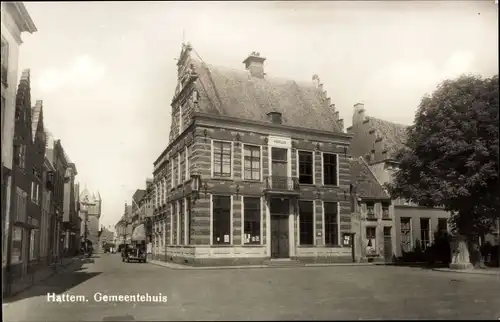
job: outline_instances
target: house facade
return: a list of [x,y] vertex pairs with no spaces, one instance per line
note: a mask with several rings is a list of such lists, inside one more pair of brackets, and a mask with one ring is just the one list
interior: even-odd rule
[[[361,157],[366,161],[377,180],[382,185],[392,182],[394,173],[398,170],[398,163],[395,158],[397,152],[406,142],[407,135],[406,131],[407,126],[390,122],[372,117],[366,115],[364,104],[359,103],[354,106],[352,125],[347,130],[353,137],[350,152],[354,157]],[[441,209],[422,207],[405,200],[398,199],[391,201],[394,207],[395,235],[396,240],[394,252],[395,256],[401,256],[403,252],[413,251],[417,245],[424,249],[433,243],[434,231],[448,229],[449,213]]]
[[33,108],[31,104],[30,71],[25,69],[22,74],[16,97],[16,119],[14,135],[14,153],[12,179],[13,185],[12,189],[10,221],[12,224],[8,232],[10,243],[9,251],[8,278],[15,283],[17,279],[21,284],[23,279],[28,277],[28,271],[33,271],[39,263],[39,251],[40,225],[42,217],[43,193],[43,171],[45,159],[46,138],[43,123],[43,103],[38,100]]
[[352,188],[351,192],[352,208],[351,224],[354,242],[354,247],[355,257],[357,262],[371,261],[377,261],[392,262],[395,255],[397,241],[395,237],[396,235],[396,227],[394,218],[394,207],[389,196],[383,187],[378,181],[366,162],[363,158],[359,157],[350,159],[350,166],[352,178]]
[[55,260],[59,258],[63,255],[64,246],[63,225],[65,179],[65,178],[68,167],[68,161],[62,145],[61,140],[55,140],[52,134],[48,131],[46,131],[47,142],[46,157],[54,169],[52,180],[53,189],[51,195],[51,212],[50,222],[51,232],[50,247],[52,260]]
[[[13,147],[16,112],[16,91],[18,83],[18,61],[20,46],[22,44],[21,35],[24,32],[33,33],[37,31],[36,27],[22,2],[1,2],[1,9],[1,80],[0,84],[1,90],[0,102],[1,112],[1,160],[2,164],[1,175],[1,203],[0,201],[2,224],[2,276],[6,276],[6,268],[8,263],[10,222],[12,182],[13,158]],[[2,285],[2,292],[5,290]]]
[[79,214],[79,205],[78,201],[79,192],[77,189],[76,178],[77,172],[76,165],[70,161],[68,156],[65,154],[65,160],[69,161],[64,178],[64,195],[62,223],[62,233],[64,240],[64,256],[74,256],[80,249],[80,226],[81,224]]
[[178,61],[178,83],[172,103],[172,123],[168,147],[154,163],[154,226],[153,257],[188,265],[220,265],[259,264],[276,259],[293,259],[303,262],[352,262],[351,247],[342,242],[351,236],[350,207],[350,171],[347,151],[352,136],[343,132],[343,123],[317,77],[313,76],[313,82],[304,84],[289,80],[273,79],[264,73],[265,58],[254,52],[244,60],[245,69],[235,70],[209,65],[194,57],[192,46],[184,45]]

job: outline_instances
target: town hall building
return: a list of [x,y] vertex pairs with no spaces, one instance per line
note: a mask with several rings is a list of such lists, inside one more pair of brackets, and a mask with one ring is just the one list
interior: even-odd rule
[[349,262],[353,260],[351,241],[352,181],[348,151],[352,135],[344,132],[343,122],[316,75],[311,83],[301,83],[291,80],[274,78],[266,74],[264,68],[265,58],[255,51],[243,61],[244,69],[234,70],[205,63],[196,55],[191,45],[185,44],[182,49],[178,62],[178,84],[172,102],[172,119],[169,144],[154,163],[153,224],[153,258],[177,263],[197,266],[259,264],[281,259],[305,262]]

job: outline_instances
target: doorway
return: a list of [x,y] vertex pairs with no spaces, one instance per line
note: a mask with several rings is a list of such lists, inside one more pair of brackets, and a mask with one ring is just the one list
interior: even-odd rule
[[290,200],[287,198],[271,198],[270,202],[271,224],[271,258],[290,258],[289,245],[289,224],[290,204]]
[[386,262],[392,262],[393,249],[392,248],[392,237],[391,233],[392,227],[385,227],[383,228],[384,236],[384,258]]

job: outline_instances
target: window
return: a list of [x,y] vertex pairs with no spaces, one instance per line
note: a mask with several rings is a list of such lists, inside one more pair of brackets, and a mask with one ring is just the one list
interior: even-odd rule
[[182,183],[186,181],[186,154],[187,156],[186,150],[184,150],[179,154],[180,166],[180,183]]
[[383,203],[382,204],[382,218],[390,218],[389,208],[390,204],[385,202]]
[[186,148],[186,180],[190,180],[191,173],[190,169],[191,165],[192,150],[192,146],[190,146]]
[[260,198],[244,197],[244,210],[243,214],[244,220],[244,244],[260,244],[260,234],[261,212],[261,202]]
[[244,145],[244,180],[260,180],[260,147],[258,146]]
[[37,183],[33,182],[32,181],[31,188],[31,201],[35,203],[35,204],[39,204],[39,186]]
[[375,217],[375,213],[374,206],[375,206],[374,202],[368,202],[366,203],[367,211],[367,218],[370,219],[374,219]]
[[230,244],[230,239],[231,233],[230,229],[231,225],[230,221],[231,219],[231,197],[227,196],[212,196],[213,208],[213,227],[212,244]]
[[14,161],[17,166],[22,169],[24,169],[25,165],[26,153],[26,145],[21,144],[19,145],[15,145],[14,148]]
[[38,230],[36,229],[31,229],[30,232],[30,240],[29,257],[29,261],[37,259],[37,251],[36,247],[38,243],[37,241],[38,237]]
[[298,168],[299,176],[299,184],[314,184],[314,166],[313,162],[314,162],[313,152],[302,151],[298,151],[298,158],[299,170]]
[[172,167],[172,188],[173,188],[177,185],[178,179],[178,158],[176,157],[173,158]]
[[401,227],[401,244],[402,252],[408,252],[412,251],[412,235],[411,218],[407,218],[403,217],[400,219]]
[[20,222],[26,222],[26,218],[27,198],[27,193],[22,190],[23,189],[17,188],[16,193],[16,220]]
[[444,232],[448,231],[448,222],[447,218],[438,218],[438,231],[440,232]]
[[231,178],[231,150],[232,143],[230,142],[213,141],[213,177]]
[[3,134],[4,123],[5,115],[6,105],[5,107],[6,101],[5,99],[2,95],[1,98],[1,129]]
[[428,247],[429,247],[431,243],[430,228],[430,219],[428,218],[420,218],[421,239],[421,246],[422,250],[424,250]]
[[[177,227],[177,215],[176,217],[177,211],[176,202],[173,202],[171,206],[171,214],[170,212],[171,220],[170,240],[171,245],[177,244],[175,237],[177,233],[175,229],[174,231],[174,227]],[[174,233],[175,230],[175,235]]]
[[337,165],[338,155],[336,154],[331,154],[323,153],[323,180],[324,180],[323,184],[326,185],[338,185],[337,178],[338,173],[337,169]]
[[376,253],[376,228],[374,227],[366,227],[367,251],[368,254],[371,254]]
[[339,246],[338,238],[339,234],[338,217],[338,204],[333,202],[324,202],[324,218],[325,232],[324,230],[325,238],[325,245],[332,245]]
[[186,240],[185,244],[188,245],[192,244],[191,243],[191,229],[192,225],[191,206],[191,200],[190,198],[186,198],[186,209],[187,207],[186,216]]
[[11,264],[18,264],[23,262],[23,229],[19,227],[14,226],[13,228],[12,235],[12,241],[11,260]]
[[300,233],[299,235],[300,241],[300,245],[313,245],[314,233],[314,203],[311,201],[299,201],[299,229]]
[[179,226],[179,232],[178,243],[176,243],[181,245],[184,244],[185,240],[184,234],[185,232],[185,220],[184,205],[184,201],[185,200],[181,199],[179,201],[179,214],[178,212],[179,223],[178,228]]
[[175,163],[175,158],[172,158],[170,170],[171,172],[171,188],[172,190],[175,186],[175,175],[176,171],[175,170],[175,166],[174,166],[176,162]]
[[179,153],[177,157],[177,162],[176,166],[177,174],[176,173],[177,179],[177,185],[179,185],[183,182],[182,179],[182,171],[181,167],[182,153]]
[[183,131],[183,107],[181,104],[179,107],[179,136]]

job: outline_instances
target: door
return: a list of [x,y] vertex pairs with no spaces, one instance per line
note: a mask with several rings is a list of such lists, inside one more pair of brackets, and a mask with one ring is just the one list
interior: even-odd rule
[[392,257],[393,253],[392,246],[392,242],[391,227],[384,227],[384,258],[386,262],[392,262]]
[[271,215],[271,258],[289,258],[289,234],[288,219],[288,215]]
[[286,190],[288,187],[287,183],[288,175],[287,159],[288,149],[276,148],[272,147],[272,165],[271,174],[272,178],[271,183],[273,189],[282,189]]

